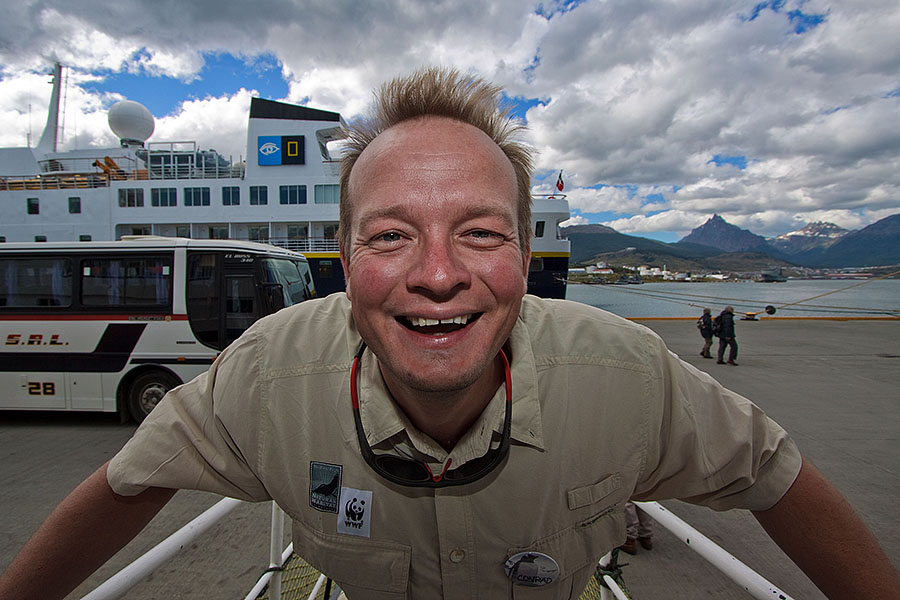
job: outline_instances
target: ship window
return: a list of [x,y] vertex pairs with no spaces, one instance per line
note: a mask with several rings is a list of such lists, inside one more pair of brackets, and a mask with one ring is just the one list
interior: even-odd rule
[[535,238],[542,238],[544,235],[545,221],[537,221],[535,228]]
[[228,239],[228,226],[208,226],[208,239]]
[[305,224],[288,224],[287,227],[287,235],[288,239],[293,240],[300,239],[308,237],[308,226]]
[[37,235],[33,238],[35,242],[46,242],[48,238],[44,235]]
[[248,226],[248,239],[252,241],[266,242],[269,238],[269,226]]
[[210,206],[210,187],[184,187],[184,206]]
[[69,214],[81,214],[81,197],[68,197],[69,209]]
[[124,188],[119,190],[118,197],[119,195],[119,207],[144,207],[144,190],[141,188]]
[[26,198],[26,206],[27,214],[34,215],[39,214],[39,198]]
[[250,205],[267,205],[267,186],[250,186]]
[[315,185],[314,190],[314,203],[319,204],[327,203],[330,204],[339,204],[340,186],[335,184],[330,184],[328,185]]
[[329,279],[334,276],[333,261],[331,260],[323,259],[319,261],[318,269],[319,277]]
[[151,188],[151,205],[154,207],[175,207],[177,204],[177,192],[176,188]]
[[222,202],[224,206],[235,206],[240,204],[240,188],[237,186],[226,186],[222,188]]
[[189,238],[191,237],[191,230],[190,226],[184,225],[176,226],[176,237]]
[[79,241],[83,242],[87,242],[92,241],[92,237],[91,235],[87,235],[81,234],[83,235],[79,235]]
[[286,205],[303,204],[307,204],[306,189],[306,185],[285,185],[279,187],[280,195],[280,204]]

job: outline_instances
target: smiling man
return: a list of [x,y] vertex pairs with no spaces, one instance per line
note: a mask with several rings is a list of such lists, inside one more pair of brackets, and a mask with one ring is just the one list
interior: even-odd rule
[[520,235],[516,198],[516,177],[510,161],[488,135],[471,125],[445,117],[421,117],[400,123],[381,134],[362,152],[350,175],[348,195],[353,210],[341,248],[353,318],[361,336],[379,359],[380,371],[394,400],[416,427],[450,450],[485,408],[485,398],[490,398],[503,382],[504,373],[499,353],[515,323],[526,288],[529,257],[527,234]]
[[[136,534],[179,488],[200,489],[253,501],[274,499],[292,518],[295,552],[337,581],[349,598],[578,598],[601,556],[624,541],[627,500],[679,498],[718,509],[750,508],[769,533],[831,598],[898,597],[900,578],[873,538],[840,495],[802,457],[790,437],[754,405],[675,357],[651,331],[599,310],[571,302],[542,300],[525,294],[530,232],[530,152],[515,139],[519,127],[498,110],[499,88],[449,70],[428,69],[384,86],[374,118],[353,128],[342,171],[340,251],[348,283],[347,292],[290,307],[258,322],[223,352],[208,373],[168,394],[118,455],[71,494],[31,540],[0,582],[0,598],[60,598]],[[41,576],[48,563],[63,577]]]

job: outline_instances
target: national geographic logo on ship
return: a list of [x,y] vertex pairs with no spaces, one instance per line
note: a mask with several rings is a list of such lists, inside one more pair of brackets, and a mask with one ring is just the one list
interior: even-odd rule
[[257,158],[259,166],[296,165],[305,165],[305,136],[293,136],[257,136],[258,154]]

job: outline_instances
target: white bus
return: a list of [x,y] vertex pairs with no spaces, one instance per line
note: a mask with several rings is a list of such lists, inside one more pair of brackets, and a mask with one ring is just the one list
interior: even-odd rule
[[0,254],[0,409],[29,410],[115,411],[141,422],[168,390],[206,371],[219,352],[261,316],[316,296],[309,265],[301,253],[252,242],[135,236],[114,242],[1,243]]

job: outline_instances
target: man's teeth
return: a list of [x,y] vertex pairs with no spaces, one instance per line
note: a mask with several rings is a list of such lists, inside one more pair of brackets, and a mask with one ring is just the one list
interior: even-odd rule
[[418,317],[411,317],[409,320],[413,326],[421,327],[432,326],[442,324],[451,324],[466,325],[472,315],[468,314],[469,315],[462,315],[447,319],[434,319]]

